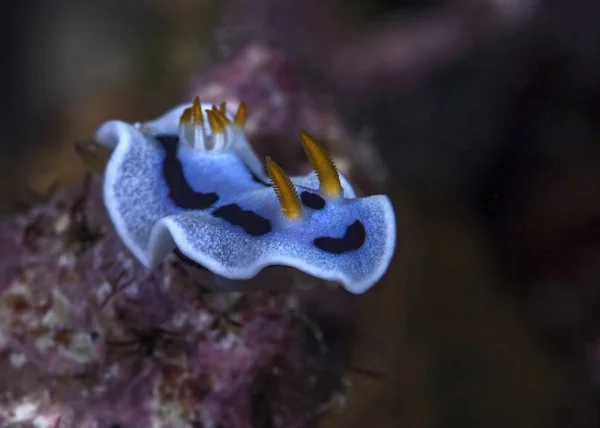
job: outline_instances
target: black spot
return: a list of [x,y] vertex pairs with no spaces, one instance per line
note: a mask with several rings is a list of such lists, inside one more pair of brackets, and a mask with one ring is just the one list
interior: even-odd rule
[[324,199],[318,195],[314,193],[306,191],[303,191],[300,196],[301,198],[302,204],[312,209],[319,210],[324,208],[326,203]]
[[208,271],[208,269],[185,255],[177,248],[174,251],[175,255],[185,264],[191,267],[193,267],[199,269]]
[[216,217],[220,218],[236,226],[240,227],[248,234],[252,236],[260,236],[268,233],[272,230],[270,221],[250,210],[243,210],[238,204],[230,204],[216,209],[212,214]]
[[314,239],[314,245],[324,251],[334,254],[340,254],[358,249],[362,247],[365,241],[366,233],[364,225],[357,219],[353,224],[347,227],[345,234],[343,238],[321,237]]
[[218,194],[213,192],[205,193],[194,191],[189,185],[185,178],[180,160],[177,157],[177,151],[179,140],[178,136],[168,135],[159,135],[155,137],[162,146],[165,153],[165,158],[163,164],[163,172],[169,192],[169,198],[179,207],[185,209],[206,209],[213,205],[219,198]]

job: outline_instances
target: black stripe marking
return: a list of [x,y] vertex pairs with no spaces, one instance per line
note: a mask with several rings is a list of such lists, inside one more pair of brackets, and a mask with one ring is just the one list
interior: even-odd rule
[[191,188],[184,175],[181,162],[177,157],[177,151],[179,140],[178,136],[168,135],[159,135],[155,137],[162,147],[165,153],[165,158],[163,162],[163,172],[169,192],[169,196],[173,203],[179,207],[185,209],[206,209],[212,206],[219,198],[218,194],[214,192],[205,193],[197,192]]
[[347,227],[344,237],[340,238],[324,237],[319,237],[314,240],[314,245],[320,249],[329,253],[336,254],[340,254],[351,251],[357,250],[363,246],[366,238],[366,231],[364,225],[357,219],[353,224]]
[[324,209],[326,203],[324,199],[320,196],[314,193],[306,191],[303,191],[300,196],[303,205],[316,210]]
[[238,204],[230,204],[221,207],[213,211],[212,215],[218,218],[225,220],[233,225],[241,227],[248,235],[255,236],[261,236],[271,232],[272,228],[269,220],[250,210],[243,210]]

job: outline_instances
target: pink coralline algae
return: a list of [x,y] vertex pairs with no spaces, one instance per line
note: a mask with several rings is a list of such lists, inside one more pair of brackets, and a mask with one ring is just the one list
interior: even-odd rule
[[101,179],[89,177],[82,186],[61,190],[50,200],[0,222],[0,420],[3,426],[69,427],[298,427],[307,426],[342,390],[341,359],[323,351],[323,343],[303,311],[308,296],[292,291],[261,291],[249,293],[209,293],[188,277],[175,257],[151,272],[136,262],[115,235],[101,200]]

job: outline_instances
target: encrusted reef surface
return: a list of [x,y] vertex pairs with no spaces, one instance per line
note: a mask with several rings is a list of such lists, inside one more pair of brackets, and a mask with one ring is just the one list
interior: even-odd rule
[[113,231],[102,201],[101,179],[90,176],[81,184],[61,190],[49,200],[0,221],[0,424],[4,427],[298,427],[309,426],[317,415],[343,395],[343,342],[334,332],[344,331],[348,318],[334,314],[341,290],[299,291],[261,291],[249,293],[209,293],[187,276],[177,260],[170,260],[149,272],[130,255]]

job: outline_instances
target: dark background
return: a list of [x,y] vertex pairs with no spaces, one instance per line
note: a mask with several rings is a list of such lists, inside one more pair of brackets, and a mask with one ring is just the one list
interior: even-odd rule
[[360,426],[446,427],[598,427],[600,264],[600,6],[597,1],[476,0],[419,2],[310,0],[200,1],[26,1],[4,5],[0,17],[3,46],[2,76],[3,94],[0,186],[3,210],[20,206],[34,195],[81,178],[83,169],[72,148],[76,141],[90,137],[99,123],[107,119],[142,120],[155,116],[183,98],[189,82],[208,63],[221,60],[231,50],[258,37],[284,48],[307,76],[329,93],[354,131],[368,131],[392,173],[383,189],[392,196],[399,216],[399,248],[391,268],[382,283],[361,298],[360,329],[355,345],[355,363],[382,373],[377,378],[352,373],[354,385],[346,409],[334,411],[324,422],[325,427]]

